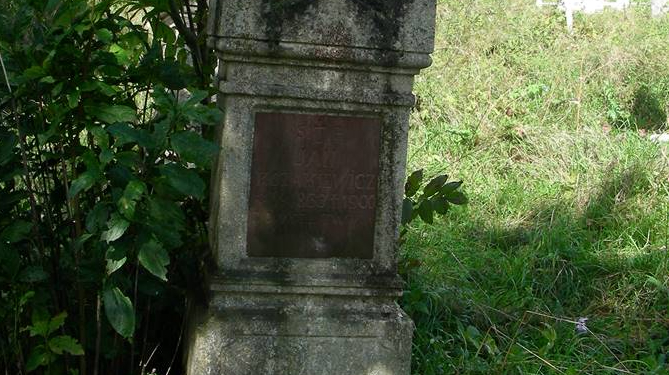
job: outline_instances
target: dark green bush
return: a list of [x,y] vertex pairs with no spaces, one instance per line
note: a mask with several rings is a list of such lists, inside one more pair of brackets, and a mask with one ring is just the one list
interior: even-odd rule
[[[208,171],[218,147],[202,135],[211,133],[209,126],[216,124],[219,113],[208,97],[213,65],[200,34],[207,5],[201,1],[197,9],[183,8],[174,1],[9,0],[0,4],[0,54],[2,58],[0,97],[0,319],[0,367],[13,374],[131,374],[142,373],[159,363],[163,373],[175,362],[188,299],[187,290],[195,290],[207,239],[205,230]],[[179,32],[162,21],[169,14]],[[176,327],[168,335],[159,327],[167,325]],[[187,14],[189,22],[182,21],[180,14]]]

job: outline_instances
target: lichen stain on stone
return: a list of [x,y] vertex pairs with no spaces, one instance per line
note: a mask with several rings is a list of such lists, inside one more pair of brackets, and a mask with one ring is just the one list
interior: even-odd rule
[[284,22],[290,21],[302,14],[316,1],[313,0],[262,0],[262,13],[266,22],[266,34],[271,48],[275,49],[278,47],[281,37]]
[[361,19],[370,18],[372,21],[376,30],[372,40],[381,49],[392,50],[399,36],[400,28],[405,12],[415,0],[349,0],[356,4],[358,8],[358,15]]
[[[379,49],[391,50],[398,39],[404,13],[415,0],[345,0],[357,5],[357,18],[362,19],[370,19],[375,29],[372,39]],[[321,0],[262,0],[262,13],[266,23],[266,34],[271,48],[276,50],[281,39],[284,23],[292,21],[307,11],[308,7]],[[336,33],[338,30],[322,30],[322,32]]]

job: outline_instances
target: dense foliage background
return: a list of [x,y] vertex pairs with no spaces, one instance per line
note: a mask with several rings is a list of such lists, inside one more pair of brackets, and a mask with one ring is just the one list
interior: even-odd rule
[[[576,16],[573,35],[567,32],[564,15],[553,7],[537,8],[532,0],[438,1],[436,50],[433,65],[416,78],[415,90],[420,100],[411,122],[409,167],[424,167],[427,175],[447,171],[465,180],[470,205],[452,210],[446,220],[439,219],[432,225],[410,224],[403,253],[409,281],[403,304],[415,320],[413,371],[415,375],[458,374],[669,374],[669,146],[650,140],[650,135],[666,132],[669,107],[669,17],[651,18],[648,3],[636,2],[628,11]],[[577,325],[579,318],[588,318],[584,328]]]
[[3,0],[0,4],[0,51],[3,71],[0,89],[0,334],[0,366],[5,374],[133,374],[149,372],[155,363],[162,364],[161,373],[168,373],[173,363],[179,363],[178,345],[184,328],[183,323],[190,301],[186,290],[197,291],[202,258],[207,246],[205,223],[207,172],[217,147],[209,139],[220,113],[209,101],[213,62],[204,46],[203,28],[207,8],[204,0],[194,9],[174,1]]

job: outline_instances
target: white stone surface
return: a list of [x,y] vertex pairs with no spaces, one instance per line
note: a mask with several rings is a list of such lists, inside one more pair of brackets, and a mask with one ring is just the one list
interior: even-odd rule
[[662,133],[658,134],[653,134],[649,137],[651,141],[657,142],[660,143],[669,143],[669,133]]
[[669,10],[669,1],[667,0],[651,0],[651,11],[652,15],[656,17],[664,14],[668,12]]
[[[563,9],[570,9],[574,11],[578,11],[588,14],[600,12],[608,8],[616,10],[623,10],[627,8],[631,5],[630,0],[562,0],[556,4]],[[549,3],[544,3],[545,5],[549,5]]]
[[[575,12],[581,12],[585,14],[592,14],[601,12],[607,9],[622,11],[634,5],[631,0],[564,0],[552,1],[536,0],[537,7],[550,6],[555,6],[565,12],[567,27],[570,32],[573,30],[573,20]],[[651,0],[651,12],[653,16],[659,16],[669,12],[669,0]]]

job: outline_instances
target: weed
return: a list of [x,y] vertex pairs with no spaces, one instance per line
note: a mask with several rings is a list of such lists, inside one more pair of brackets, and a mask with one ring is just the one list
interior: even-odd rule
[[667,130],[666,116],[669,99],[668,19],[652,19],[640,10],[576,18],[574,35],[568,34],[555,11],[535,8],[533,1],[439,1],[437,44],[433,65],[415,80],[422,106],[413,113],[409,155],[409,170],[424,166],[426,175],[436,175],[447,170],[453,177],[467,181],[463,188],[471,202],[466,206],[452,208],[447,217],[435,219],[433,224],[409,223],[402,255],[407,284],[402,304],[416,322],[412,374],[669,374],[666,355],[669,351],[668,288],[669,282],[669,162],[667,147],[650,141],[640,130]]

